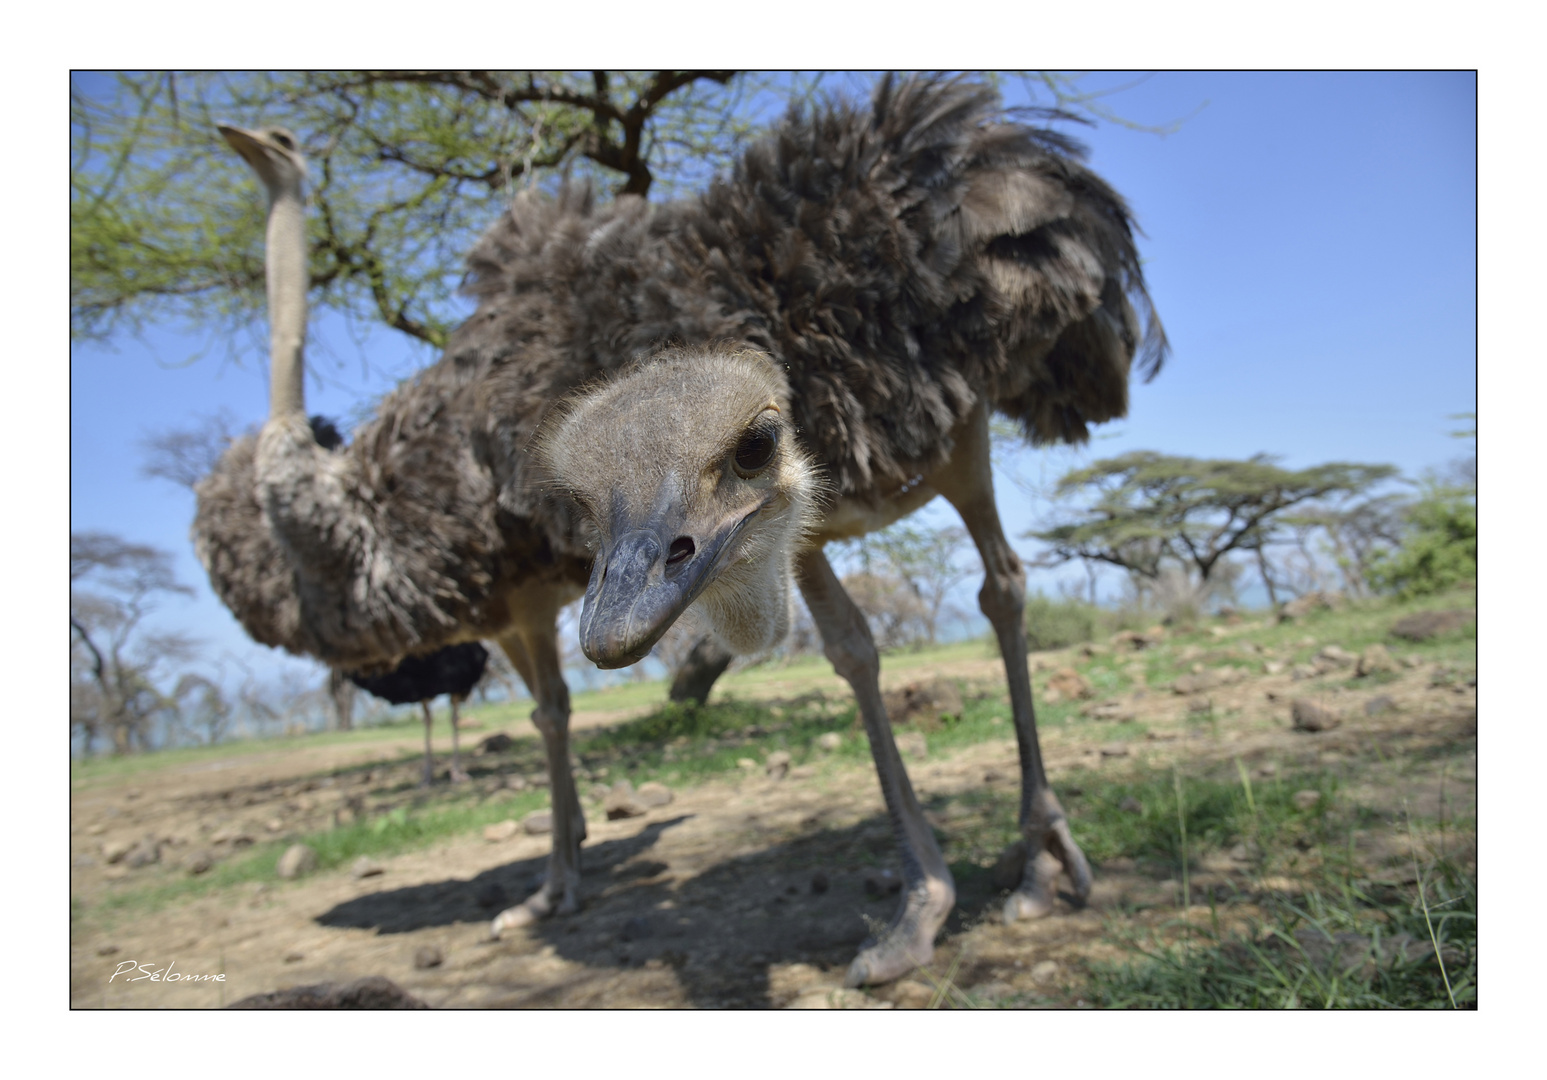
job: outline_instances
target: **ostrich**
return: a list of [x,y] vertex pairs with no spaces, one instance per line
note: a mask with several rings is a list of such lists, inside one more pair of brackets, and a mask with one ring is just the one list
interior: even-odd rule
[[[760,476],[788,476],[798,438],[820,467],[829,495],[819,516],[792,488],[717,542],[706,532],[692,552],[663,541],[673,582],[713,553],[780,552],[821,618],[828,654],[857,687],[905,851],[917,852],[901,926],[925,944],[951,905],[949,877],[911,797],[875,692],[874,646],[821,554],[820,541],[877,528],[942,492],[957,501],[986,556],[984,602],[1006,655],[1023,768],[1022,828],[1031,852],[1015,915],[1043,914],[1051,906],[1050,850],[1083,892],[1090,878],[1038,758],[1019,617],[1022,574],[994,513],[985,432],[990,408],[1019,417],[1033,441],[1082,440],[1089,424],[1124,414],[1128,370],[1141,341],[1130,299],[1149,310],[1125,206],[1059,136],[999,119],[995,92],[966,80],[883,78],[870,109],[836,103],[789,117],[702,197],[658,205],[630,195],[600,204],[587,183],[521,193],[470,252],[465,287],[477,309],[450,337],[443,358],[394,391],[343,452],[322,451],[305,427],[301,374],[306,282],[300,187],[304,169],[289,133],[224,131],[269,190],[271,411],[260,434],[236,442],[201,486],[194,541],[216,592],[256,640],[356,671],[466,640],[496,639],[532,691],[548,757],[554,812],[554,845],[540,890],[494,920],[492,933],[579,908],[579,849],[586,832],[568,763],[568,694],[559,672],[555,616],[615,558],[612,502],[561,498],[528,453],[554,402],[652,353],[661,342],[741,341],[789,370],[766,375],[773,409],[745,419],[777,442]],[[641,491],[657,475],[663,514],[703,473],[674,473],[627,446],[613,446],[615,482]],[[879,982],[902,970],[903,949],[884,943],[863,950],[850,977]],[[777,590],[789,575],[732,559],[715,566],[745,578],[744,594]],[[639,659],[641,642],[599,653],[594,627],[587,648],[609,665]],[[691,400],[669,385],[657,401],[664,418]],[[739,611],[740,599],[705,587],[703,604]],[[762,604],[762,639],[779,630],[778,604]],[[1152,319],[1145,360],[1157,365],[1165,342]],[[759,635],[750,619],[724,633],[743,646]]]
[[[409,656],[483,639],[497,640],[534,697],[533,721],[544,739],[553,808],[553,845],[542,887],[495,920],[494,932],[578,907],[579,852],[587,831],[568,760],[569,695],[561,671],[556,624],[560,608],[581,596],[592,559],[582,521],[534,488],[522,448],[549,403],[597,373],[597,367],[573,359],[573,317],[564,300],[575,266],[553,275],[542,259],[564,251],[579,221],[527,197],[523,207],[570,232],[551,235],[546,249],[528,253],[526,268],[554,282],[551,294],[514,302],[525,324],[513,326],[485,305],[451,337],[445,357],[393,391],[348,445],[305,418],[303,350],[306,318],[307,262],[302,191],[306,170],[295,136],[281,127],[256,131],[222,125],[221,134],[257,174],[267,193],[266,278],[270,325],[270,412],[259,433],[236,440],[198,486],[193,543],[215,592],[257,642],[319,659],[334,669],[370,676],[389,671]],[[702,648],[694,652],[701,679],[686,692],[701,695],[730,658]],[[487,254],[473,271],[487,275],[500,259]]]
[[432,783],[433,773],[431,700],[442,694],[449,695],[451,712],[452,754],[450,778],[453,783],[470,779],[461,767],[458,736],[458,708],[483,676],[488,657],[486,648],[478,642],[466,642],[442,648],[429,654],[407,656],[390,672],[372,675],[352,673],[348,677],[356,686],[394,705],[419,703],[422,709],[425,729],[425,755],[421,786],[428,787]]
[[[1006,923],[1050,913],[1061,871],[1083,901],[1091,872],[1045,775],[1036,732],[1023,622],[1024,574],[997,517],[990,466],[989,419],[995,410],[1017,420],[1031,443],[1083,442],[1090,423],[1125,415],[1129,370],[1136,356],[1153,375],[1167,346],[1146,294],[1126,204],[1053,134],[995,120],[996,95],[967,81],[881,81],[869,114],[839,107],[789,121],[694,206],[682,209],[652,241],[664,251],[648,269],[700,303],[677,302],[677,318],[650,330],[683,342],[583,390],[548,418],[536,444],[539,459],[595,529],[597,551],[579,627],[584,653],[603,668],[634,664],[691,604],[726,646],[740,653],[767,647],[784,634],[790,580],[797,582],[820,630],[826,655],[854,690],[901,855],[906,889],[889,928],[861,946],[845,977],[849,986],[889,981],[926,962],[955,898],[955,886],[898,754],[879,693],[877,653],[867,624],[823,555],[823,543],[880,529],[941,494],[960,513],[986,568],[979,605],[995,629],[1006,670],[1021,767],[1020,832],[1027,856],[1020,883],[1003,906]],[[641,269],[641,285],[619,307],[656,287]],[[1143,335],[1134,303],[1149,316]]]

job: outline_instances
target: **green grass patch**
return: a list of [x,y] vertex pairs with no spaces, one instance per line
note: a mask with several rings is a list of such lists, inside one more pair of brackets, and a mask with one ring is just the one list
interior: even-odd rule
[[1113,932],[1133,956],[1122,962],[1093,965],[1087,1000],[1111,1008],[1475,1008],[1477,1003],[1476,879],[1443,860],[1429,868],[1421,890],[1366,889],[1351,881],[1332,882],[1295,899],[1269,898],[1266,918],[1253,920],[1244,932],[1222,933],[1216,925],[1169,925],[1159,933]]

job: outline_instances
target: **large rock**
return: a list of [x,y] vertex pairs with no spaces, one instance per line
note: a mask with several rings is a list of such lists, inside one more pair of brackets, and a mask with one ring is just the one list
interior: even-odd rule
[[1319,732],[1331,730],[1342,724],[1342,717],[1336,712],[1306,699],[1295,699],[1291,704],[1293,726],[1297,730],[1309,732]]
[[285,879],[292,879],[316,869],[318,863],[316,851],[304,844],[294,844],[283,853],[278,862],[276,869],[278,876]]
[[926,726],[935,726],[949,718],[958,718],[962,715],[963,703],[960,692],[953,681],[945,678],[937,678],[929,680],[913,682],[883,694],[883,704],[889,718],[894,724],[917,723]]
[[1476,621],[1476,611],[1461,609],[1421,612],[1403,618],[1391,627],[1390,634],[1407,640],[1419,642],[1463,627]]
[[428,1005],[405,991],[390,980],[381,976],[371,976],[344,983],[326,983],[294,987],[274,992],[251,995],[226,1007],[233,1009],[355,1010],[400,1009],[428,1009]]
[[1356,675],[1363,677],[1378,673],[1396,672],[1398,665],[1385,646],[1377,643],[1369,646],[1359,656],[1356,667]]
[[485,826],[482,834],[484,839],[489,842],[501,842],[510,839],[516,835],[519,829],[518,823],[512,819],[507,819],[503,821]]

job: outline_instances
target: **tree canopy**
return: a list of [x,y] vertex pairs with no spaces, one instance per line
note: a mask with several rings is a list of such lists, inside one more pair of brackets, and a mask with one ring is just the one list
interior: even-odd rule
[[1315,500],[1340,500],[1359,495],[1397,472],[1392,466],[1335,462],[1297,471],[1281,468],[1264,454],[1246,460],[1202,459],[1137,451],[1069,472],[1058,482],[1057,495],[1065,499],[1076,497],[1084,504],[1072,510],[1075,518],[1026,534],[1049,545],[1041,565],[1056,565],[1075,559],[1106,563],[1152,581],[1158,580],[1167,559],[1195,571],[1205,584],[1232,551],[1253,552],[1261,563],[1265,547],[1278,541],[1287,510]]
[[[523,184],[554,183],[562,172],[593,179],[609,193],[672,196],[700,188],[733,161],[748,140],[789,106],[809,100],[836,80],[817,74],[663,70],[650,72],[414,71],[78,74],[71,82],[71,336],[101,340],[163,322],[228,331],[249,323],[263,311],[263,215],[254,211],[256,180],[216,133],[216,123],[289,127],[309,161],[310,302],[365,324],[382,324],[437,349],[466,312],[455,298],[465,252]],[[1043,116],[1122,122],[1097,93],[1082,92],[1074,76],[1023,76],[1026,93]]]

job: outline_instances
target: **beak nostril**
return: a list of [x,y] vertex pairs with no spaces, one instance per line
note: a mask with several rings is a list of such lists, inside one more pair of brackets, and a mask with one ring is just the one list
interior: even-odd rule
[[682,562],[692,556],[697,548],[692,538],[684,536],[676,539],[672,542],[668,550],[667,565],[674,565]]

